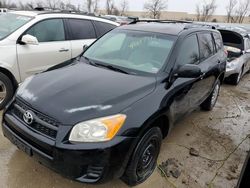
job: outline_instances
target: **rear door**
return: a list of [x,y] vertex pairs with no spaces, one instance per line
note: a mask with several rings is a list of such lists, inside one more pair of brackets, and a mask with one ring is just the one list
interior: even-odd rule
[[36,73],[42,72],[50,67],[65,61],[71,59],[71,49],[70,42],[66,40],[65,33],[64,24],[62,19],[48,19],[39,22],[29,28],[23,35],[28,34],[32,35],[38,39],[39,43],[38,45],[29,45],[17,44],[17,53],[20,70],[21,78],[22,81],[27,77]]
[[76,57],[76,56],[80,55],[83,50],[83,46],[92,44],[96,39],[97,38],[93,23],[91,22],[93,21],[82,19],[77,19],[69,18],[71,19],[67,19],[69,34],[70,32],[69,36],[71,44],[72,52],[72,58]]
[[211,32],[203,32],[198,34],[200,53],[200,62],[199,66],[204,74],[204,76],[201,81],[201,88],[200,88],[203,92],[203,97],[198,101],[196,101],[200,104],[201,103],[209,96],[213,89],[215,82],[219,76],[221,72],[220,71],[221,60],[216,50],[214,39]]

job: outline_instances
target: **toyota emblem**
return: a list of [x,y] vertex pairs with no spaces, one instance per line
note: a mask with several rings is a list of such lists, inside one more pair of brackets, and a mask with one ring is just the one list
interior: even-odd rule
[[23,119],[26,123],[30,125],[31,124],[33,123],[33,116],[31,111],[26,111],[23,115]]

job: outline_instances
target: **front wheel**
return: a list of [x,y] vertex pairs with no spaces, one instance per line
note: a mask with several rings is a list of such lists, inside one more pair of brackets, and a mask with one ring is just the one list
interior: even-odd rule
[[0,74],[0,110],[2,110],[11,99],[12,98],[14,93],[14,89],[11,81],[5,74],[1,73]]
[[134,186],[143,182],[152,174],[157,164],[157,160],[160,150],[160,148],[162,140],[162,134],[160,128],[156,127],[154,127],[147,131],[147,132],[140,141],[137,146],[133,154],[130,159],[129,163],[122,178],[123,181],[130,186]]
[[237,86],[239,83],[241,79],[243,74],[243,69],[245,68],[242,68],[238,74],[235,74],[231,76],[231,84],[232,84]]
[[212,110],[216,103],[219,95],[220,87],[220,80],[217,80],[216,82],[213,90],[209,97],[201,104],[201,107],[203,110],[210,111]]

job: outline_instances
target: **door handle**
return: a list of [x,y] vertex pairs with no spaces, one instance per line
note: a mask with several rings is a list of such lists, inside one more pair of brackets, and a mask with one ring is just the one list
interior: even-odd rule
[[68,49],[62,48],[58,51],[61,52],[68,52],[70,50]]

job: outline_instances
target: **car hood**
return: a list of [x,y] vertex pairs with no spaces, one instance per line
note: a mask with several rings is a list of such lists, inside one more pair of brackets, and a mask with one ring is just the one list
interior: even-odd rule
[[65,125],[71,125],[82,121],[104,116],[117,114],[130,105],[144,97],[153,91],[155,87],[156,79],[155,77],[149,77],[134,75],[129,75],[99,67],[92,66],[85,63],[77,63],[72,65],[51,71],[45,72],[29,78],[20,86],[17,93],[17,97],[23,100],[27,103],[34,109],[50,117],[55,119]]

